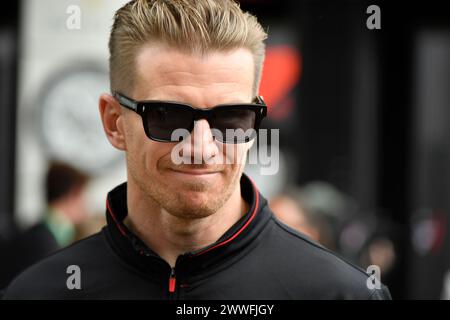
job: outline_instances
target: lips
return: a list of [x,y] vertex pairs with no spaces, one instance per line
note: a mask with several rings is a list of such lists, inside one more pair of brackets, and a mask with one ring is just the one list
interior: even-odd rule
[[186,170],[170,169],[173,171],[184,174],[197,175],[203,175],[219,173],[219,171],[203,170],[196,169],[192,170]]
[[218,173],[222,171],[218,168],[207,167],[203,166],[193,165],[189,165],[191,166],[175,167],[169,169],[171,170],[180,173],[184,174],[197,175],[205,175]]

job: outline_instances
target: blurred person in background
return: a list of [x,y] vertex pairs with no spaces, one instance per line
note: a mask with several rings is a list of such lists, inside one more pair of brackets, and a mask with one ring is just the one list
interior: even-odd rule
[[269,200],[269,206],[277,217],[280,220],[287,225],[311,238],[313,240],[320,242],[319,239],[320,238],[318,229],[312,225],[309,215],[294,199],[285,194],[281,194]]
[[47,237],[49,245],[52,241],[54,247],[61,248],[71,244],[77,237],[77,226],[80,226],[88,217],[84,191],[89,179],[88,175],[67,164],[59,162],[50,163],[50,165],[46,179],[46,199],[48,204],[46,213],[43,221],[33,228],[36,230],[42,230],[42,238]]
[[46,175],[45,184],[47,206],[44,214],[42,220],[27,230],[19,234],[10,241],[4,244],[2,255],[6,255],[2,262],[2,268],[1,283],[3,286],[9,283],[12,279],[16,275],[31,265],[59,249],[67,246],[79,238],[79,226],[86,222],[88,217],[88,213],[85,201],[84,190],[89,180],[89,176],[84,173],[65,163],[59,162],[51,162]]
[[371,228],[366,228],[367,232],[367,236],[360,250],[358,250],[358,263],[365,268],[375,265],[380,268],[380,276],[383,283],[391,283],[392,279],[395,274],[394,270],[398,269],[398,248],[395,244],[399,243],[402,236],[402,229],[392,221],[384,218],[380,214],[374,215],[369,220],[365,220],[366,224],[370,224]]
[[320,181],[314,181],[300,187],[295,185],[285,187],[283,192],[273,198],[268,202],[271,208],[279,220],[296,230],[302,233],[331,250],[339,252],[338,237],[341,227],[355,209],[352,199],[338,190],[332,185],[326,182]]
[[317,242],[330,249],[335,247],[332,235],[331,227],[325,219],[324,217],[319,214],[315,215],[305,209],[297,198],[287,193],[283,193],[269,200],[269,206],[275,215],[281,222],[302,233]]

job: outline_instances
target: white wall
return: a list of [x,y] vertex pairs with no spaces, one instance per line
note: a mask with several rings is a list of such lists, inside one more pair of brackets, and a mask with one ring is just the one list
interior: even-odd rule
[[[45,206],[44,199],[43,179],[50,155],[46,150],[42,142],[42,131],[39,119],[40,110],[37,102],[42,92],[44,84],[56,73],[69,66],[73,67],[82,61],[90,61],[97,64],[106,70],[108,57],[107,42],[114,12],[126,1],[116,0],[24,0],[22,5],[21,22],[21,42],[19,62],[18,123],[17,128],[16,197],[16,220],[22,226],[27,226],[38,220]],[[124,160],[119,163],[98,175],[89,187],[90,193],[89,202],[94,212],[103,212],[106,192],[120,182],[125,180]],[[69,29],[66,23],[70,15],[66,11],[70,5],[79,6],[81,15],[80,29]],[[92,107],[94,113],[98,114],[97,107],[94,103]],[[101,126],[99,118],[97,126]]]

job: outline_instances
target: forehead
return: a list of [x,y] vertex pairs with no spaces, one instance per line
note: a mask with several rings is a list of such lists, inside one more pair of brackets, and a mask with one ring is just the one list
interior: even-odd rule
[[251,100],[254,77],[254,62],[250,51],[246,49],[237,49],[225,52],[211,52],[203,56],[185,53],[173,48],[161,45],[144,46],[136,55],[136,77],[134,97],[138,99],[173,99],[199,105],[217,104],[230,102]]

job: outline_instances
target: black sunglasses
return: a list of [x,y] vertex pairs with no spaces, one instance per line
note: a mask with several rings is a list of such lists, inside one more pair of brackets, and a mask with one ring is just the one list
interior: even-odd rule
[[267,115],[267,108],[261,96],[257,96],[254,101],[256,103],[228,104],[224,104],[216,106],[212,108],[204,109],[195,108],[187,104],[173,102],[152,100],[144,101],[136,101],[117,92],[114,92],[114,96],[122,106],[134,111],[142,117],[144,129],[147,137],[153,140],[161,142],[177,142],[186,137],[177,137],[172,134],[176,129],[185,129],[189,133],[193,131],[195,121],[201,119],[206,119],[211,127],[213,135],[217,140],[223,143],[243,143],[248,142],[256,137],[256,133],[260,126],[261,121]]

